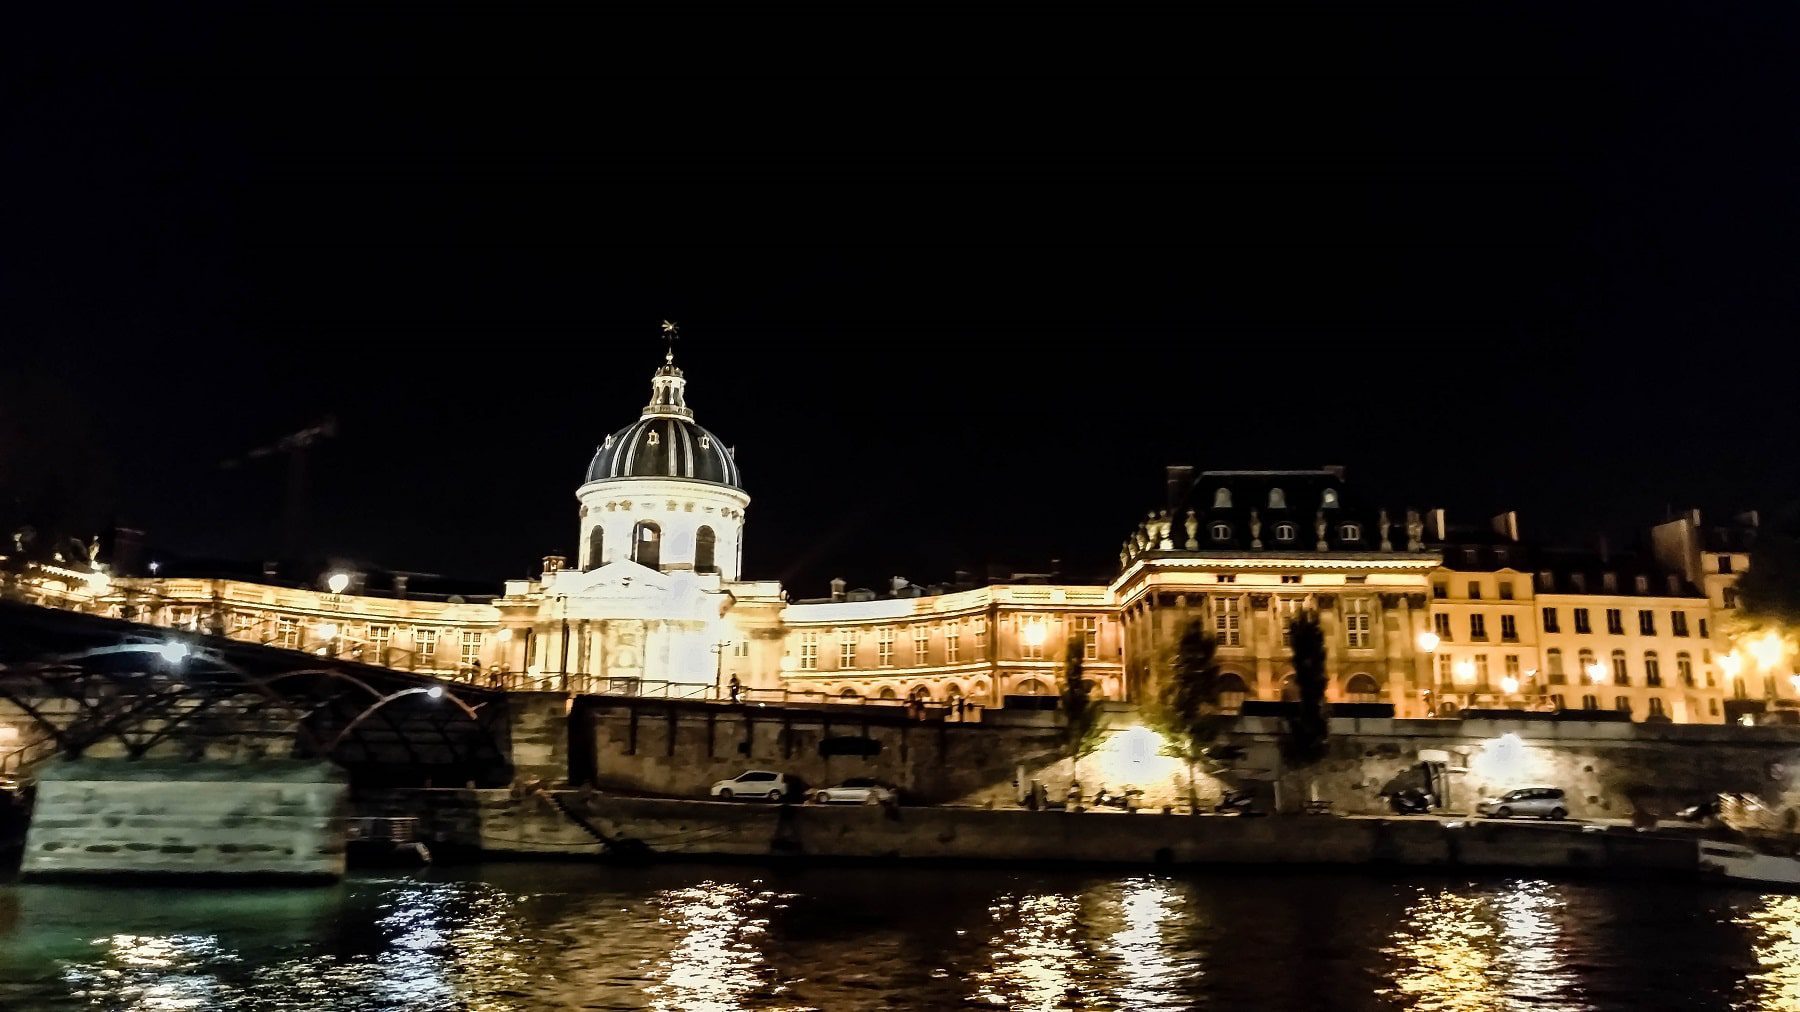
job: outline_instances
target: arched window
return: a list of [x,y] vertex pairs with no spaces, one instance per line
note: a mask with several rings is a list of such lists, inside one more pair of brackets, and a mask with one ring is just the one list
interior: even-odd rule
[[1339,535],[1342,540],[1348,542],[1352,542],[1360,540],[1361,534],[1360,525],[1352,523],[1346,523],[1339,526]]
[[650,431],[646,437],[646,445],[652,447],[658,446],[660,442],[660,436],[656,431]]
[[898,699],[897,694],[893,688],[884,686],[879,691],[878,698],[886,700]]
[[1381,698],[1380,689],[1374,678],[1366,673],[1358,673],[1351,676],[1346,685],[1346,698],[1354,702],[1379,702]]
[[1339,496],[1337,491],[1333,488],[1328,488],[1323,491],[1321,504],[1323,508],[1335,508],[1339,506]]
[[1563,656],[1560,648],[1550,648],[1546,653],[1546,672],[1551,684],[1562,684],[1566,677],[1563,665]]
[[1296,529],[1294,525],[1290,523],[1280,523],[1274,526],[1274,535],[1276,540],[1285,542],[1294,540]]
[[954,702],[956,700],[963,697],[962,689],[955,683],[951,683],[944,688],[944,698],[948,701]]
[[1581,649],[1578,654],[1579,669],[1576,677],[1593,681],[1597,681],[1598,677],[1594,674],[1595,656],[1591,650]]
[[929,701],[931,694],[929,688],[923,685],[917,685],[908,694],[910,699],[916,701]]
[[700,526],[696,534],[695,565],[696,571],[706,573],[713,572],[715,568],[715,551],[716,537],[714,531],[708,526]]
[[1033,678],[1028,678],[1017,685],[1017,694],[1026,695],[1045,695],[1049,693],[1048,687],[1040,680]]
[[1218,699],[1221,709],[1234,713],[1240,709],[1243,702],[1250,694],[1244,680],[1237,673],[1225,672],[1220,674],[1217,684]]
[[1620,695],[1615,698],[1615,705],[1614,709],[1628,715],[1632,712],[1631,701],[1627,696]]
[[1660,697],[1652,697],[1648,702],[1648,718],[1655,719],[1666,719],[1666,714],[1664,702]]
[[1623,650],[1614,650],[1611,654],[1611,662],[1614,681],[1616,685],[1629,685],[1630,681],[1626,655]]
[[1220,487],[1215,490],[1213,501],[1213,508],[1232,508],[1232,495],[1230,489],[1225,487]]
[[1226,541],[1230,539],[1232,531],[1229,524],[1220,522],[1212,524],[1210,528],[1210,533],[1213,540],[1219,542]]
[[652,569],[660,568],[660,547],[661,533],[658,525],[649,521],[641,521],[635,526],[633,540],[633,561]]
[[1582,708],[1585,710],[1598,710],[1598,705],[1597,696],[1589,694],[1582,697]]
[[843,699],[859,699],[860,695],[856,689],[852,687],[845,687],[839,692],[839,697]]
[[1287,507],[1284,490],[1277,487],[1269,489],[1267,500],[1269,509],[1284,509]]
[[1650,687],[1660,687],[1662,682],[1659,659],[1656,651],[1646,651],[1644,663],[1646,678],[1646,685]]
[[1686,651],[1677,654],[1677,663],[1678,677],[1684,686],[1691,687],[1695,685],[1691,656]]
[[596,525],[589,532],[587,557],[585,569],[591,570],[599,567],[604,564],[603,550],[604,542],[604,532],[602,526]]

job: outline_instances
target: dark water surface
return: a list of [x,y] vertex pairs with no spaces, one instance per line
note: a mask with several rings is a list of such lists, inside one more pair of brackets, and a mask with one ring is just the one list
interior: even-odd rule
[[239,891],[0,884],[0,1010],[283,1010],[768,1009],[999,1008],[1040,1009],[1800,1009],[1800,898],[1696,887],[1518,879],[1371,878],[1349,875],[1181,875],[855,868],[780,871],[720,865],[619,870],[589,865],[496,865],[407,876],[362,876],[328,889]]

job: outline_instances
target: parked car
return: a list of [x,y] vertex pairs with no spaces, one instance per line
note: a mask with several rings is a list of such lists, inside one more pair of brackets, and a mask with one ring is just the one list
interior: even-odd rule
[[1545,786],[1532,786],[1509,791],[1496,797],[1482,799],[1476,806],[1477,813],[1485,816],[1499,818],[1510,818],[1516,816],[1530,816],[1558,820],[1568,817],[1565,791],[1560,788]]
[[792,783],[785,774],[773,771],[753,770],[744,772],[735,778],[716,782],[710,789],[711,796],[726,800],[737,799],[765,799],[769,801],[780,801],[789,794]]
[[818,789],[812,796],[812,800],[819,804],[842,803],[873,804],[893,804],[898,802],[899,790],[892,785],[873,778],[857,777],[847,779],[838,785]]

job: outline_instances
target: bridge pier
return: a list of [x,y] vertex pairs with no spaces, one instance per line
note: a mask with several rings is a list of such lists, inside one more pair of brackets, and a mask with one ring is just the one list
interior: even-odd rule
[[115,758],[49,762],[37,772],[37,793],[21,869],[25,878],[99,878],[121,876],[188,876],[318,880],[339,879],[345,871],[344,822],[347,788],[343,772],[328,762],[296,760],[237,762],[134,761]]
[[570,764],[570,713],[572,697],[566,692],[509,692],[506,697],[510,758],[516,784],[538,779],[544,786],[560,786],[568,783]]

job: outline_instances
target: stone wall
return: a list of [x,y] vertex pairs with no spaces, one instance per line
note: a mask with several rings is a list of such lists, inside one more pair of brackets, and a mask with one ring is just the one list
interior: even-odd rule
[[110,876],[139,874],[305,878],[337,878],[345,871],[343,812],[348,791],[341,772],[326,763],[275,760],[247,763],[169,762],[92,759],[48,764],[38,770],[35,802],[21,869],[26,877]]

